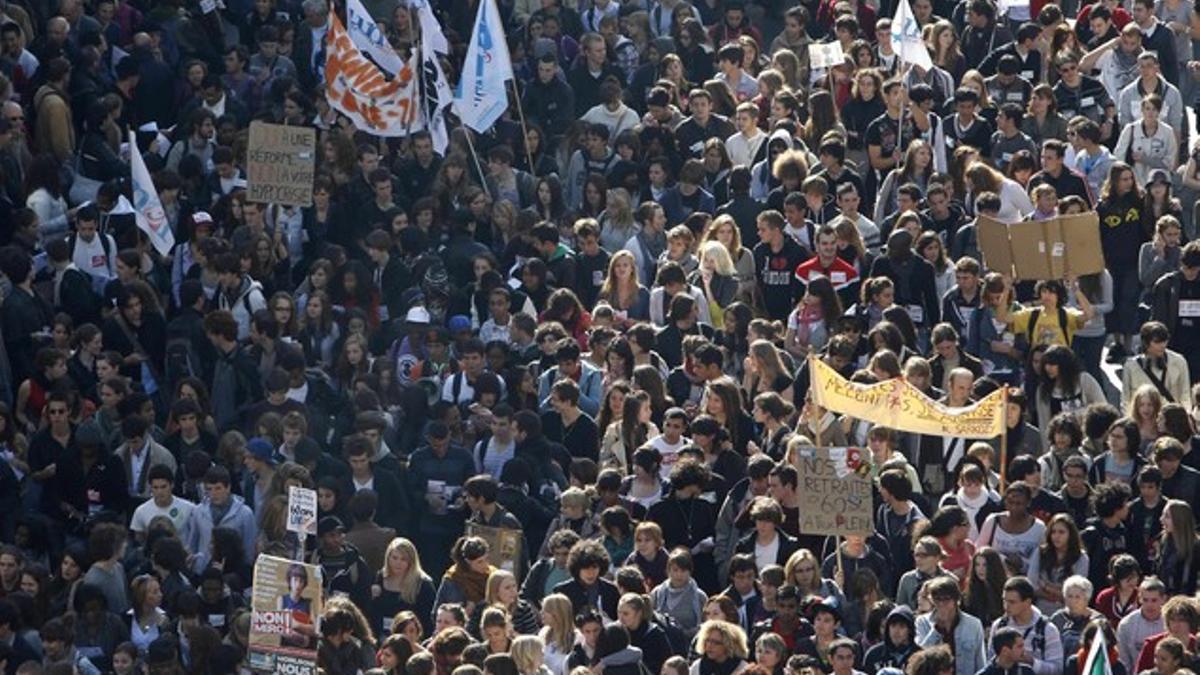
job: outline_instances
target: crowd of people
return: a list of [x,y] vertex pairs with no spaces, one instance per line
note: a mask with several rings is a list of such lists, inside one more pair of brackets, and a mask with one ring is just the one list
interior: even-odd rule
[[[515,80],[506,113],[483,134],[449,120],[449,139],[416,127],[402,139],[363,133],[325,97],[331,7],[326,0],[0,0],[0,666],[6,675],[249,674],[254,562],[261,553],[308,563],[287,568],[292,647],[313,647],[325,675],[1191,675],[1200,657],[1200,540],[1192,505],[1200,504],[1200,241],[1200,139],[1191,137],[1200,69],[1200,11],[1191,0],[1004,1],[898,0],[499,0]],[[859,385],[903,378],[939,404],[960,409],[1004,388],[1007,433],[984,440],[910,433],[822,408],[813,399],[815,359]],[[1068,278],[1027,279],[987,264],[976,228],[982,217],[1007,224],[1094,213],[1104,268]],[[874,532],[839,538],[804,531],[798,457],[814,446],[860,448],[873,485]],[[251,120],[317,129],[316,172],[310,207],[248,201],[246,175]],[[422,40],[416,6],[403,0],[369,0],[377,31],[405,58]],[[131,162],[137,153],[150,173],[175,245],[165,252],[139,227]],[[456,80],[480,0],[430,2],[451,49],[442,67]],[[290,487],[316,490],[317,532],[302,542],[288,529]],[[892,36],[916,25],[930,58],[899,58]],[[303,593],[319,580],[324,604]]]

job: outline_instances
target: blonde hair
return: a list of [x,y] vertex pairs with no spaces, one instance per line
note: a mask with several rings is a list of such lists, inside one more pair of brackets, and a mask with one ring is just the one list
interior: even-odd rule
[[407,603],[412,604],[417,602],[422,583],[431,580],[421,566],[419,554],[414,544],[408,539],[401,537],[396,537],[389,543],[385,553],[383,566],[380,572],[382,578],[387,580],[391,575],[389,561],[393,553],[398,553],[407,558],[410,562],[407,573],[399,581],[401,598]]
[[702,624],[697,635],[697,645],[703,645],[709,640],[715,638],[724,645],[729,658],[742,659],[748,658],[747,638],[741,627],[729,622],[721,620],[709,620]]
[[1130,400],[1129,406],[1126,413],[1129,418],[1140,423],[1141,419],[1138,410],[1140,403],[1143,399],[1149,399],[1155,407],[1154,416],[1156,419],[1164,404],[1163,397],[1154,385],[1150,384],[1145,384],[1138,387],[1133,394]]
[[715,265],[715,271],[719,274],[732,277],[736,275],[736,269],[729,252],[725,245],[718,241],[714,240],[708,240],[700,247],[700,262],[702,267],[705,260],[711,258]]
[[523,675],[530,675],[538,670],[539,659],[544,659],[544,654],[546,647],[545,642],[539,636],[523,635],[515,638],[512,642],[510,649],[510,654],[519,672]]
[[[636,258],[630,251],[623,249],[614,253],[610,260],[605,280],[600,291],[599,298],[606,300],[616,308],[616,303],[621,305],[620,300],[628,300],[628,306],[632,306],[637,300],[638,282],[638,267]],[[631,267],[630,294],[628,298],[620,298],[618,294],[620,290],[615,270],[617,263],[622,260],[627,261]]]
[[592,503],[592,498],[586,490],[576,487],[570,487],[563,492],[560,497],[560,506],[565,507],[577,507],[585,510],[591,507]]
[[[820,564],[813,553],[806,549],[799,549],[788,558],[785,567],[785,584],[795,585],[803,594],[810,594],[816,591],[822,584]],[[814,567],[812,587],[803,587],[796,580],[795,576],[800,565],[807,562],[811,563]]]
[[542,640],[549,645],[554,645],[562,652],[570,652],[575,642],[575,630],[573,618],[574,613],[572,603],[568,597],[558,592],[545,597],[542,602],[542,609],[548,615],[550,620],[543,626],[539,634]]
[[790,376],[781,358],[778,348],[768,340],[760,339],[751,343],[749,353],[757,360],[761,367],[769,372],[760,373],[762,380],[769,384],[781,375]]
[[514,574],[506,570],[496,569],[490,573],[486,581],[485,598],[485,603],[488,605],[501,607],[507,611],[508,608],[499,602],[498,595],[501,584],[506,580],[510,579],[516,583],[516,578]]

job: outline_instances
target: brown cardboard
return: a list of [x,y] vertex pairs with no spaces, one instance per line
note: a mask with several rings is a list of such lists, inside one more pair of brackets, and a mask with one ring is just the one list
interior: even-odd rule
[[1070,274],[1077,277],[1102,272],[1106,267],[1100,241],[1098,213],[1093,212],[1063,216],[1057,219],[1061,226],[1061,239],[1066,257],[1067,269]]
[[1062,277],[1055,277],[1047,254],[1046,229],[1042,222],[1030,221],[1023,221],[1009,225],[1009,235],[1012,254],[1016,270],[1015,278],[1022,280],[1036,280]]
[[1094,212],[1064,216],[1044,221],[1024,221],[1008,225],[984,216],[977,218],[977,239],[986,265],[989,270],[1011,275],[1019,280],[1061,279],[1067,277],[1098,273],[1106,268],[1100,244],[1098,215]]
[[247,154],[247,200],[256,202],[305,207],[312,205],[313,182],[315,173],[316,130],[312,128],[271,124],[257,121],[250,124]]
[[976,222],[976,232],[977,240],[983,259],[984,263],[989,270],[1010,276],[1014,275],[1013,268],[1014,264],[1008,230],[1008,226],[1004,223],[984,215],[980,215]]

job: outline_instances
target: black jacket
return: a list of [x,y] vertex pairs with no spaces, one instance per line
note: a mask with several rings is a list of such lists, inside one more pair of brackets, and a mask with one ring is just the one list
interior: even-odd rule
[[[529,120],[539,123],[548,137],[554,137],[564,134],[568,126],[575,118],[575,94],[570,85],[560,77],[556,77],[546,84],[536,78],[526,85],[523,100],[524,111]],[[582,110],[578,113],[582,115],[587,110]]]
[[642,650],[644,664],[652,674],[661,671],[662,664],[674,654],[671,645],[664,630],[652,622],[644,621],[641,627],[630,632],[630,645]]
[[574,614],[578,615],[588,608],[594,608],[610,620],[615,619],[620,598],[620,592],[614,583],[604,578],[598,578],[598,608],[589,599],[589,592],[578,579],[574,578],[556,585],[553,590],[566,596],[571,600]]
[[[777,528],[777,534],[779,538],[779,546],[775,564],[782,566],[786,565],[792,554],[800,548],[799,544],[796,538]],[[756,533],[752,532],[738,540],[735,552],[741,554],[754,554]]]

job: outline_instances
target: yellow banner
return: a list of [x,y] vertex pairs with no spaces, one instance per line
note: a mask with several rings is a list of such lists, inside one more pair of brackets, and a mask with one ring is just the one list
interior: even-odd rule
[[947,436],[978,439],[989,439],[1000,435],[1003,431],[1006,417],[1003,390],[998,390],[969,407],[950,407],[933,400],[905,381],[899,378],[871,385],[851,383],[830,366],[819,359],[809,359],[813,400],[826,409],[901,431],[938,436]]

